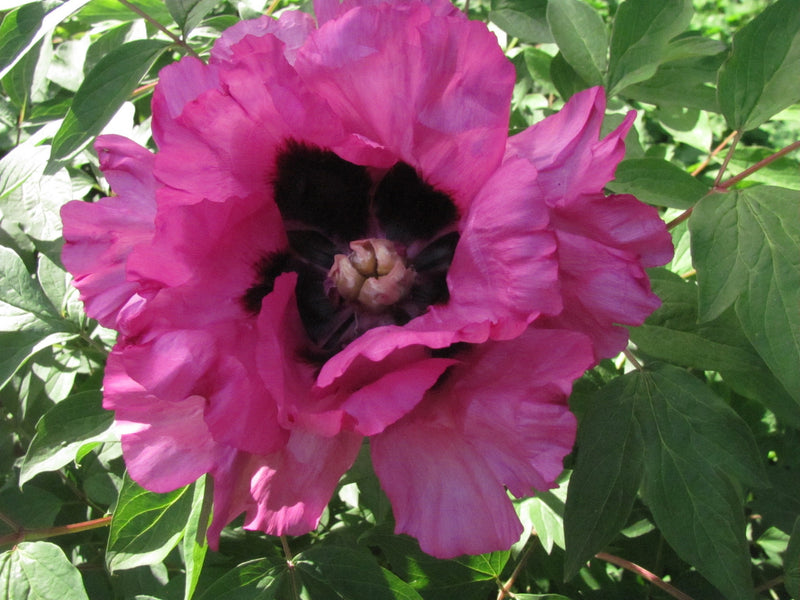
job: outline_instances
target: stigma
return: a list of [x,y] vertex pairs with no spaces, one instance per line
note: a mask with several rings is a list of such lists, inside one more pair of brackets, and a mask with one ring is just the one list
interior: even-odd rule
[[392,241],[380,238],[370,238],[349,242],[351,251],[348,255],[336,254],[332,265],[327,275],[326,288],[330,296],[336,296],[369,312],[376,313],[383,312],[405,298],[415,283],[416,273],[413,267],[407,266],[404,256],[399,252]]

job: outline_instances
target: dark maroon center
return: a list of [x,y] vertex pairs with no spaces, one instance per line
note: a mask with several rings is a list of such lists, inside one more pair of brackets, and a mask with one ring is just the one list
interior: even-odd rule
[[[326,360],[368,329],[387,324],[403,325],[426,310],[428,306],[447,302],[449,295],[446,278],[459,237],[455,228],[459,213],[449,196],[426,183],[412,167],[402,161],[380,174],[344,160],[330,151],[289,140],[277,159],[272,182],[275,201],[280,211],[289,241],[288,250],[264,257],[256,266],[255,281],[241,299],[248,311],[258,314],[264,296],[272,291],[275,279],[282,273],[294,271],[298,274],[296,293],[299,312],[310,341],[309,351],[320,360]],[[394,273],[368,273],[360,267],[363,252],[383,252],[391,248]],[[357,291],[364,290],[361,298],[350,290],[350,265],[357,265],[370,281],[356,281]],[[383,299],[377,304],[363,297],[378,287]]]

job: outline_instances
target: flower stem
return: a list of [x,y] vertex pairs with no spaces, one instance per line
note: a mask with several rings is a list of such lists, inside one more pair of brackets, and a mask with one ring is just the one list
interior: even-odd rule
[[35,541],[57,536],[82,532],[108,526],[111,522],[112,516],[106,516],[101,518],[83,522],[60,526],[31,530],[27,530],[20,528],[14,533],[3,536],[0,536],[0,546],[11,544],[16,544],[23,541]]
[[295,570],[295,566],[293,562],[293,557],[290,550],[286,536],[282,535],[280,538],[290,575],[293,594],[293,597],[297,600],[301,599],[300,598],[297,585]]
[[533,548],[533,545],[528,545],[527,549],[520,559],[514,570],[507,581],[500,589],[498,593],[497,600],[504,600],[509,593],[520,572]]
[[140,16],[170,38],[178,45],[184,48],[188,53],[196,58],[200,57],[183,39],[176,35],[154,18],[141,9],[126,0],[117,0],[130,10]]
[[720,168],[715,180],[714,184],[714,188],[718,188],[719,186],[725,171],[733,155],[737,145],[741,137],[741,132],[736,131],[731,144]]
[[623,352],[627,360],[629,360],[637,370],[641,371],[643,368],[642,366],[629,349],[626,348]]
[[596,554],[596,558],[600,559],[625,569],[638,575],[644,578],[654,585],[663,590],[673,597],[679,600],[693,600],[691,597],[669,584],[653,573],[636,564],[619,557],[603,552]]
[[797,141],[767,157],[741,172],[737,175],[717,185],[718,188],[726,189],[744,179],[753,173],[764,167],[785,155],[799,148],[800,148],[800,141]]

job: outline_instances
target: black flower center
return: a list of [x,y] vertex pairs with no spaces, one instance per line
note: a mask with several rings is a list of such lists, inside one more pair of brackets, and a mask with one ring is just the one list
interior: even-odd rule
[[289,140],[277,158],[272,182],[275,201],[280,211],[289,241],[288,250],[264,257],[256,266],[255,282],[242,297],[243,304],[252,313],[259,312],[262,298],[272,291],[275,279],[282,273],[293,271],[298,274],[296,293],[299,313],[309,338],[311,355],[325,361],[369,328],[389,324],[403,324],[424,313],[428,306],[447,302],[449,295],[446,277],[459,237],[455,227],[459,213],[449,196],[426,183],[412,167],[402,161],[380,173],[346,161],[333,152]]

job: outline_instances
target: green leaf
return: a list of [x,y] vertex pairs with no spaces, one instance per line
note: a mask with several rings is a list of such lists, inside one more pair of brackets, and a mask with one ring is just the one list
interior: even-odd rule
[[212,493],[204,475],[193,486],[194,490],[191,511],[186,526],[185,533],[182,540],[182,548],[186,570],[184,600],[191,600],[196,588],[202,569],[208,547],[206,539],[206,533],[210,520]]
[[48,146],[36,146],[30,143],[24,143],[14,149],[0,160],[0,209],[6,219],[16,224],[32,239],[38,241],[54,241],[61,237],[62,228],[59,210],[64,203],[74,198],[71,181],[66,169],[60,169],[53,173],[46,172],[50,150]]
[[35,3],[27,4],[7,15],[0,27],[0,65],[4,65],[0,73],[0,78],[5,77],[14,67],[39,41],[59,24],[89,2],[89,0],[66,0],[44,16],[41,3]]
[[546,17],[548,0],[492,0],[489,19],[509,35],[528,43],[549,43],[553,41]]
[[0,246],[0,304],[0,311],[5,319],[7,315],[19,312],[29,313],[38,319],[47,322],[60,317],[59,313],[44,293],[38,283],[30,274],[21,258],[13,250]]
[[188,486],[165,494],[152,493],[140,487],[126,474],[112,521],[106,556],[106,563],[110,572],[161,562],[177,544],[183,535],[186,524],[192,509],[192,487]]
[[39,420],[36,426],[36,432],[23,461],[20,474],[20,486],[40,473],[57,470],[74,460],[77,452],[83,444],[95,441],[112,441],[117,438],[108,432],[113,422],[113,413],[102,408],[102,393],[98,391],[79,392],[57,404]]
[[180,27],[185,38],[192,31],[213,8],[217,4],[217,0],[165,0],[167,8],[172,16]]
[[719,72],[718,99],[722,112],[731,128],[742,131],[754,129],[780,111],[800,100],[800,7],[797,0],[779,0],[766,8],[749,23],[734,35],[732,53]]
[[607,184],[608,188],[615,193],[633,194],[640,200],[649,204],[682,209],[689,209],[711,190],[708,186],[670,162],[659,158],[639,158],[622,161],[615,172],[615,179]]
[[290,586],[288,569],[285,563],[277,563],[273,560],[267,558],[249,561],[239,565],[224,575],[209,586],[198,596],[196,600],[252,600],[256,597],[260,600],[283,600],[290,597]]
[[[752,173],[744,180],[744,184],[762,183],[794,190],[800,190],[800,178],[798,174],[800,170],[800,161],[789,155],[774,160],[758,170]],[[773,154],[774,150],[769,148],[753,146],[738,147],[728,165],[726,175],[734,176]]]
[[697,270],[700,320],[713,319],[734,303],[744,331],[755,349],[789,392],[800,402],[800,320],[797,308],[800,303],[800,220],[796,219],[800,201],[797,192],[769,186],[759,186],[722,194],[715,194],[704,199],[697,206],[689,222],[692,238],[692,252]]
[[[128,22],[141,19],[141,16],[116,0],[91,0],[91,2],[81,10],[80,15],[81,20],[88,23],[95,23],[109,21]],[[133,5],[160,23],[169,23],[171,16],[163,0],[129,0],[129,4]]]
[[549,0],[547,7],[547,20],[554,39],[565,59],[585,81],[591,85],[602,85],[607,65],[608,45],[608,34],[604,23],[597,11],[588,4],[577,0]]
[[784,586],[792,598],[800,598],[800,516],[794,524],[786,551],[783,557],[784,577]]
[[767,484],[753,436],[744,421],[706,386],[686,371],[666,365],[654,370],[626,375],[634,381],[637,399],[636,416],[640,424],[645,448],[645,464],[642,493],[660,531],[680,557],[695,567],[728,598],[753,600],[753,589],[750,574],[750,556],[746,537],[742,500],[730,478],[757,485]]
[[619,7],[615,16],[611,39],[608,80],[609,96],[614,95],[629,85],[647,80],[655,74],[659,64],[667,58],[667,47],[670,40],[688,27],[693,13],[692,0],[664,0],[657,2],[650,0],[626,0]]
[[294,562],[296,571],[312,598],[368,598],[372,600],[421,600],[421,596],[413,588],[391,572],[379,566],[374,556],[364,549],[356,547],[344,547],[327,544],[318,544],[296,556]]
[[590,87],[590,85],[585,81],[579,75],[566,60],[563,55],[559,52],[552,60],[550,64],[550,78],[562,99],[567,100],[576,93]]
[[53,543],[41,542],[22,542],[9,551],[0,554],[0,588],[8,600],[88,600],[79,571],[69,561],[62,550]]
[[74,339],[78,335],[74,333],[53,331],[51,327],[40,322],[21,322],[22,331],[0,331],[0,389],[6,386],[10,380],[27,361],[41,350]]
[[572,578],[585,563],[606,546],[626,524],[636,497],[643,470],[643,442],[639,425],[634,415],[636,381],[620,377],[613,380],[592,397],[588,410],[580,422],[576,445],[577,452],[575,468],[570,479],[565,510],[565,530],[566,554],[564,569],[566,578]]
[[360,541],[369,546],[376,546],[380,548],[390,566],[391,571],[407,582],[427,600],[450,600],[454,598],[461,600],[481,600],[487,596],[487,592],[494,588],[494,582],[501,574],[510,556],[509,552],[498,552],[477,556],[465,556],[450,560],[443,560],[435,558],[422,552],[416,540],[405,535],[395,535],[391,533],[391,527],[387,524],[373,528]]
[[521,510],[527,511],[527,516],[543,547],[547,553],[551,553],[554,545],[560,548],[565,549],[564,522],[564,514],[565,500],[567,496],[567,479],[561,483],[560,488],[550,491],[538,492],[535,497],[523,500]]
[[148,39],[131,41],[115,49],[99,61],[89,73],[77,91],[69,111],[53,140],[50,160],[61,160],[67,158],[83,148],[88,142],[100,132],[122,105],[158,57],[169,47],[170,43],[159,40]]

